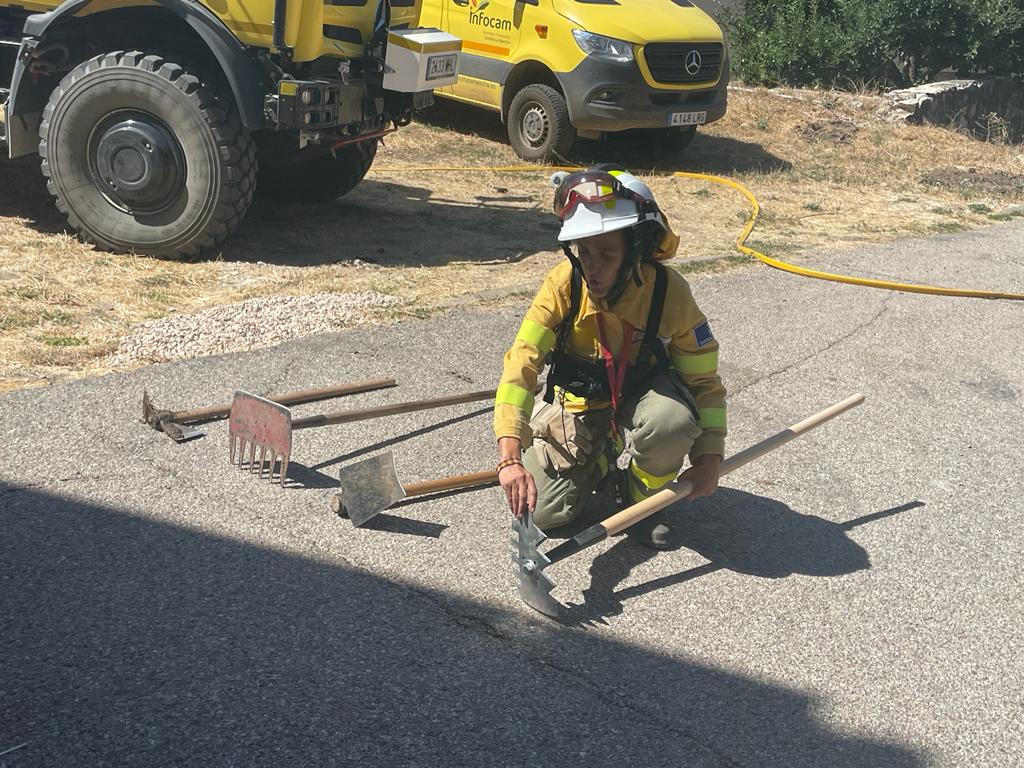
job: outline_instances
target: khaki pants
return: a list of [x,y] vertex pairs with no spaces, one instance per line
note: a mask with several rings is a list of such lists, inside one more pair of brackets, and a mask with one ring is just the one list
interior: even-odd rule
[[[623,407],[618,426],[628,432],[627,453],[630,458],[628,473],[629,494],[635,502],[655,493],[676,478],[694,441],[701,433],[691,410],[667,376],[663,374],[655,378],[651,387]],[[533,475],[539,495],[533,520],[542,531],[571,523],[581,511],[607,469],[608,463],[603,455],[597,454],[584,463],[562,473],[542,469],[537,457],[535,448],[531,446],[523,454],[524,467]]]

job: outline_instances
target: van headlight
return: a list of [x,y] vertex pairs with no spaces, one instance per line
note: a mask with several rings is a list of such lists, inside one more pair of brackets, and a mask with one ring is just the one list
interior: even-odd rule
[[583,30],[574,29],[572,33],[578,45],[585,53],[616,62],[629,62],[634,60],[633,44],[625,41],[592,33]]

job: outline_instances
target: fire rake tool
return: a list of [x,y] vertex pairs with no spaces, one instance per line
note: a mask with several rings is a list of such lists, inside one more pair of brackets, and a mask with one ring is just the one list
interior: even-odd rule
[[[295,430],[367,420],[386,416],[432,409],[495,398],[496,390],[492,389],[463,394],[370,408],[342,411],[293,419],[290,409],[247,392],[236,392],[230,411],[229,432],[230,445],[229,456],[231,462],[240,465],[247,464],[252,472],[258,468],[259,476],[263,477],[265,465],[269,459],[269,478],[273,482],[275,462],[280,461],[279,482],[283,485],[286,477],[292,446],[292,434]],[[257,449],[260,453],[258,464],[256,458]]]
[[393,452],[390,451],[343,467],[339,470],[340,490],[332,499],[332,509],[336,514],[349,517],[354,527],[359,527],[380,513],[405,498],[422,496],[445,491],[467,489],[497,482],[497,473],[492,470],[454,476],[428,481],[402,485],[398,475]]
[[[558,618],[562,605],[550,594],[556,583],[544,572],[547,567],[624,530],[678,500],[685,498],[693,488],[688,481],[676,482],[660,492],[594,525],[545,553],[538,548],[547,537],[533,522],[530,514],[513,521],[513,529],[517,536],[512,540],[517,551],[512,555],[519,583],[520,596],[530,607],[553,618]],[[726,459],[721,466],[719,475],[724,476],[863,402],[864,396],[858,393]]]
[[[143,421],[154,429],[165,433],[177,442],[181,442],[205,435],[205,432],[188,425],[192,423],[209,421],[228,417],[231,409],[231,404],[211,406],[189,411],[173,411],[158,409],[149,398],[148,392],[144,390],[143,403]],[[389,378],[363,381],[330,387],[295,391],[269,396],[268,400],[284,405],[290,405],[320,400],[396,386],[395,380]]]

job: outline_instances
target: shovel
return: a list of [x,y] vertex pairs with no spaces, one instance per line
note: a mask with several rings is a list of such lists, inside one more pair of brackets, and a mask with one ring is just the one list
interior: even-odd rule
[[[148,392],[144,390],[143,401],[143,416],[142,421],[156,430],[166,434],[177,442],[182,442],[205,435],[203,431],[187,425],[192,422],[201,422],[224,418],[230,414],[231,404],[216,405],[188,411],[170,411],[157,408],[149,398]],[[284,405],[292,405],[396,386],[395,380],[389,378],[363,381],[330,387],[296,391],[269,396],[268,400]]]
[[246,392],[236,392],[230,411],[229,432],[229,460],[241,466],[246,463],[251,471],[258,471],[261,478],[269,458],[269,479],[273,482],[275,464],[280,461],[279,482],[284,485],[292,448],[292,434],[295,430],[374,419],[375,418],[491,399],[495,398],[496,390],[492,389],[463,394],[370,408],[344,411],[298,418],[293,418],[290,410],[282,405]]
[[398,476],[393,452],[389,452],[343,467],[339,470],[340,492],[332,498],[332,508],[335,513],[350,519],[354,527],[361,526],[381,512],[405,498],[423,496],[439,492],[477,487],[497,482],[497,473],[492,470],[460,475],[429,481],[403,485]]
[[[661,491],[594,525],[545,553],[538,548],[547,536],[534,524],[529,513],[513,521],[513,529],[516,534],[513,544],[516,549],[513,555],[520,595],[525,603],[536,610],[553,618],[559,618],[562,605],[550,594],[556,584],[545,572],[546,568],[614,535],[688,495],[693,489],[688,481],[681,482],[677,480]],[[720,476],[724,476],[863,402],[863,394],[856,394],[726,459],[721,465]]]

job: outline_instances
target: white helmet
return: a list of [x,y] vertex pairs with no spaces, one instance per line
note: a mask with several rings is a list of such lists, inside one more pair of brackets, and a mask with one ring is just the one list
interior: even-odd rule
[[562,223],[558,238],[559,242],[569,242],[596,235],[632,227],[644,221],[655,221],[663,228],[667,228],[649,187],[639,179],[625,171],[615,170],[592,169],[573,173],[558,172],[550,178],[556,188],[554,208]]

